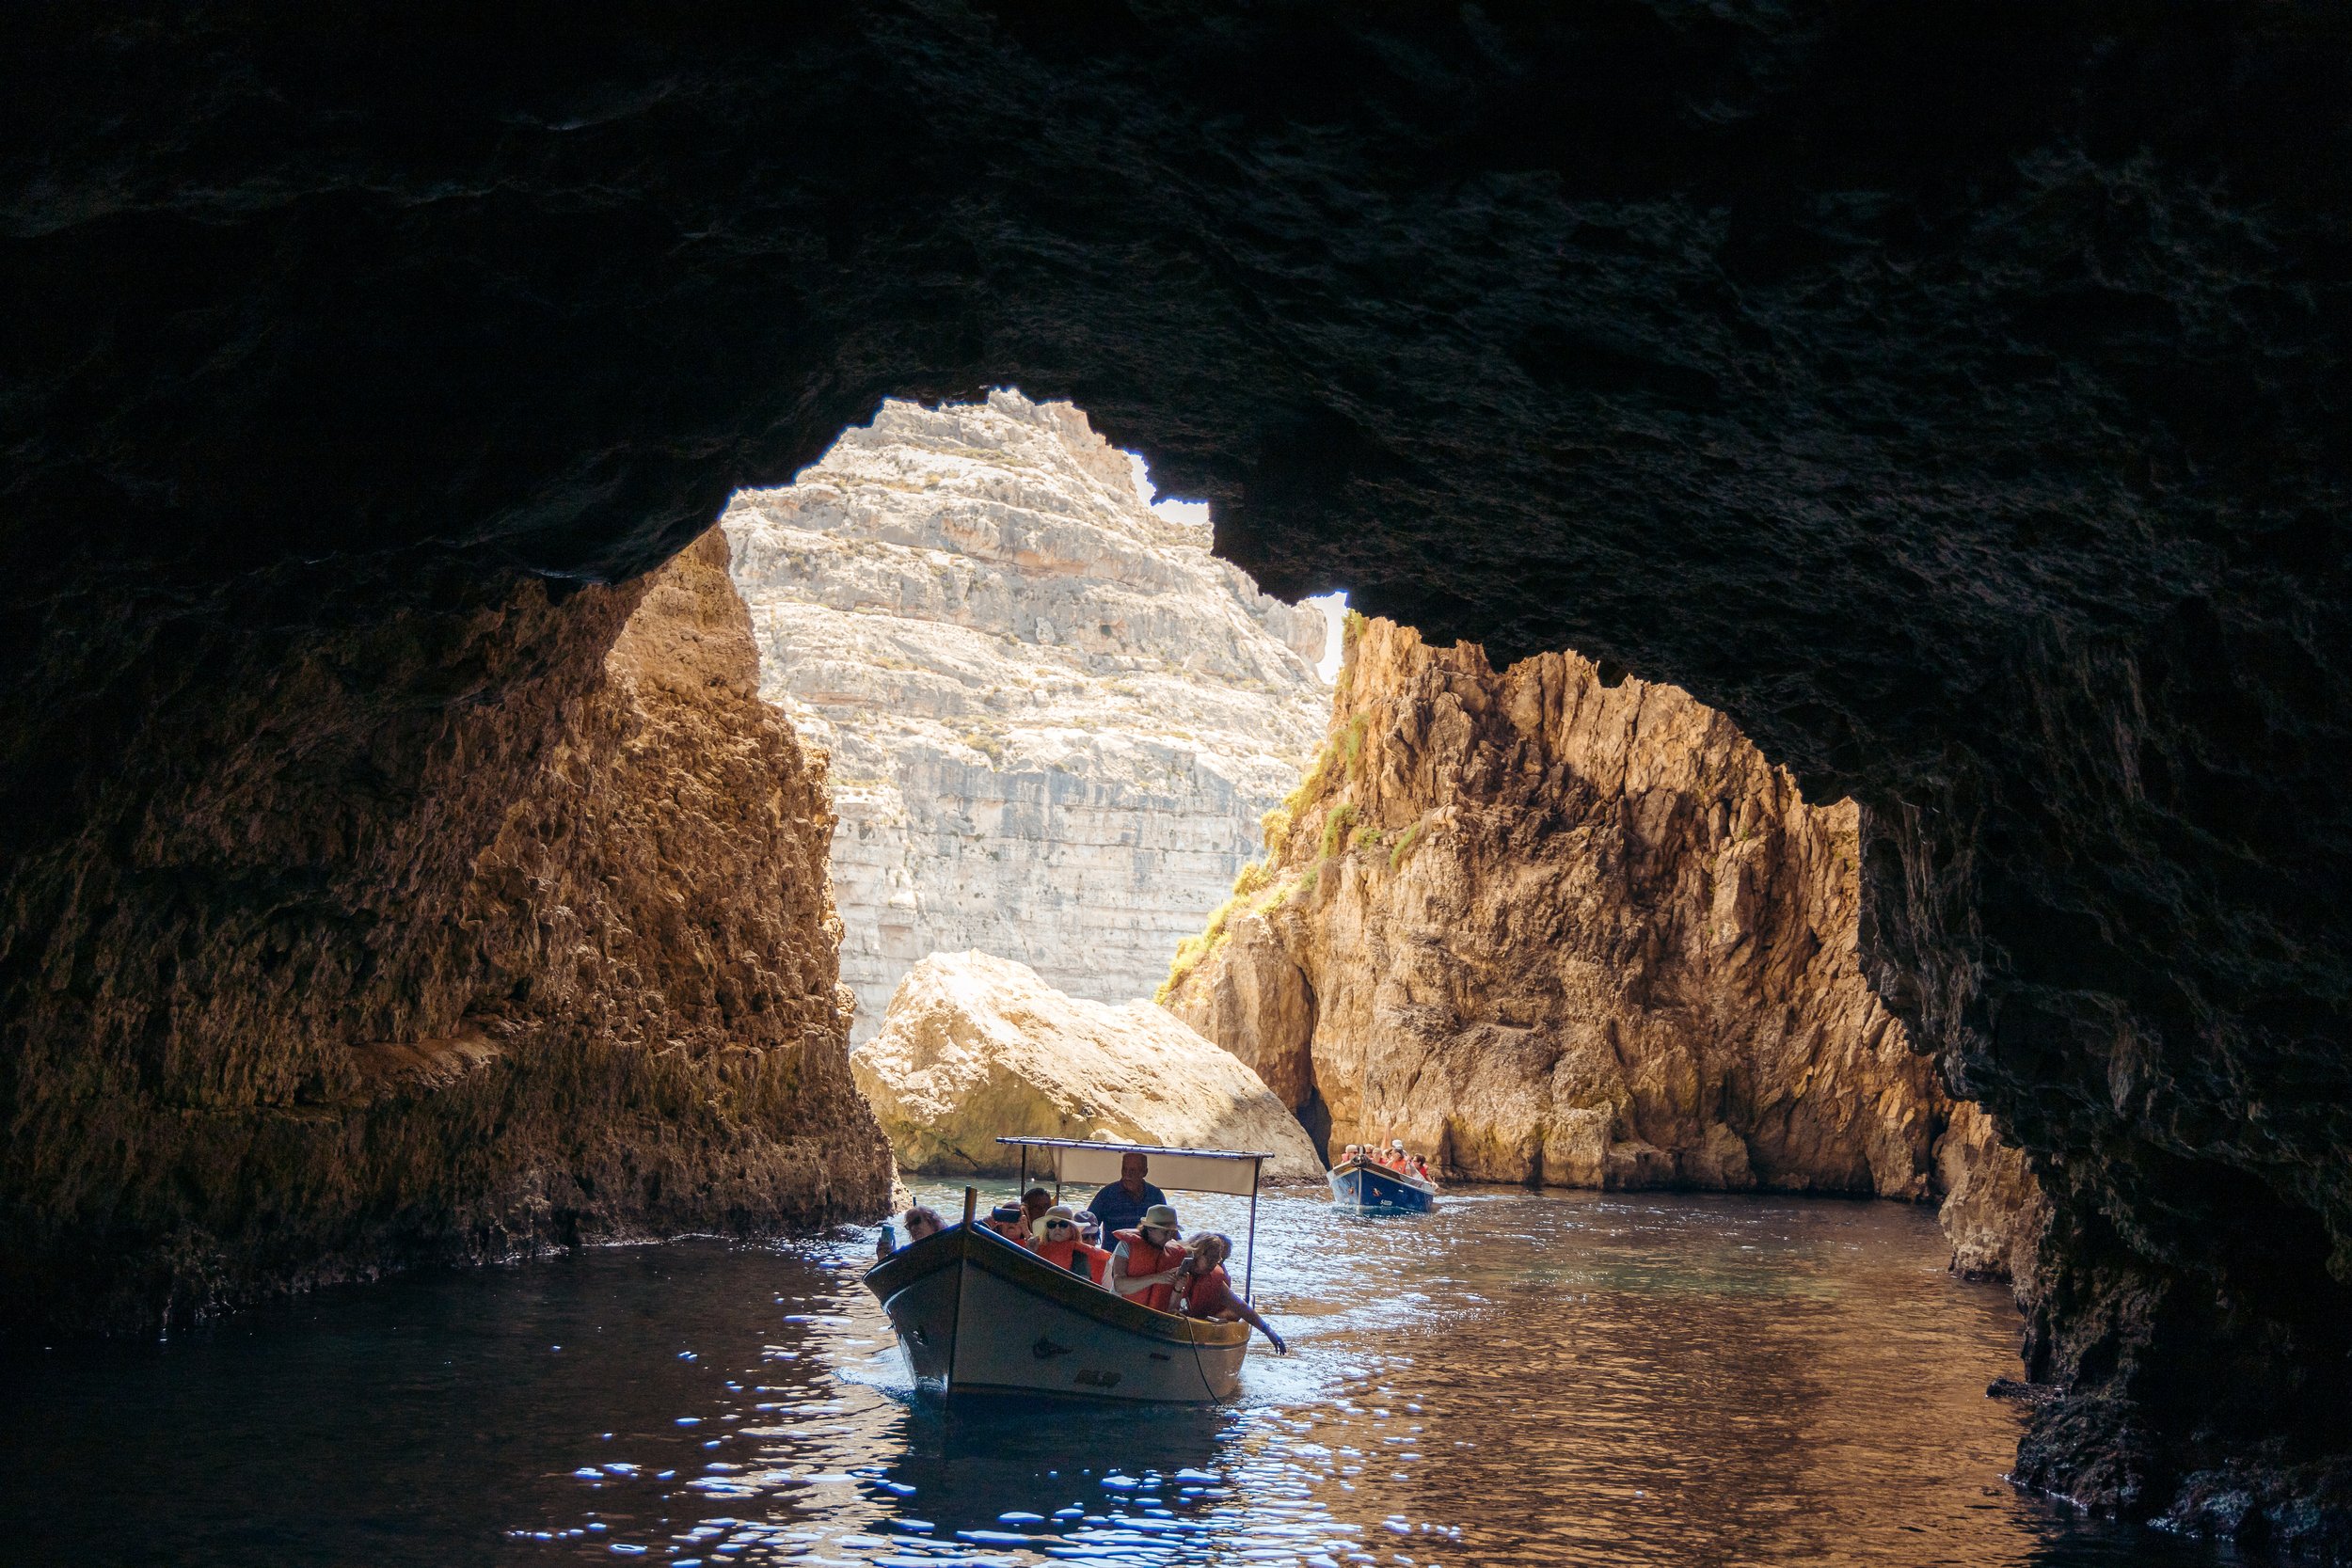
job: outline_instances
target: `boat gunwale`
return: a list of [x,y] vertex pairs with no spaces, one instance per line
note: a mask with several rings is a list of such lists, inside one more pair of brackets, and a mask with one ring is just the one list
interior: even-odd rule
[[1434,1196],[1440,1191],[1434,1182],[1426,1182],[1371,1161],[1357,1159],[1330,1167],[1327,1174],[1327,1180],[1353,1174],[1362,1174],[1395,1182],[1411,1190]]
[[958,1224],[895,1252],[867,1271],[865,1283],[887,1309],[890,1300],[920,1279],[965,1260],[1013,1285],[1099,1321],[1106,1326],[1163,1342],[1215,1348],[1247,1345],[1251,1329],[1245,1323],[1186,1317],[1144,1307],[1056,1266],[993,1232]]

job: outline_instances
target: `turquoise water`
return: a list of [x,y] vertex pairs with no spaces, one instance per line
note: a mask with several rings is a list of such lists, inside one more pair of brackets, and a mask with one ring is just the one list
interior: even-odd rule
[[[1950,1279],[1931,1216],[1896,1204],[1493,1190],[1453,1194],[1433,1218],[1349,1221],[1314,1196],[1275,1195],[1262,1207],[1256,1292],[1295,1351],[1285,1360],[1259,1342],[1232,1409],[938,1408],[914,1399],[881,1313],[859,1284],[872,1232],[772,1249],[689,1242],[326,1292],[157,1346],[78,1345],[10,1354],[0,1481],[0,1562],[77,1564],[850,1563],[1358,1564],[2109,1564],[2215,1560],[2156,1536],[2088,1525],[2004,1486],[2017,1417],[1982,1389],[2013,1368],[2017,1321],[2004,1291]],[[1194,1199],[1186,1222],[1242,1232],[1244,1201]]]

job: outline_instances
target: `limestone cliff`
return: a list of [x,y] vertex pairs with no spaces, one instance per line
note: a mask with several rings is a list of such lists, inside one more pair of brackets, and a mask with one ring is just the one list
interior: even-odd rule
[[1411,629],[1354,620],[1326,747],[1311,775],[1267,824],[1268,862],[1245,874],[1217,923],[1182,952],[1163,999],[1178,1015],[1237,1053],[1334,1143],[1405,1136],[1454,1177],[1568,1185],[1820,1191],[1927,1198],[1937,1185],[1936,1147],[1953,1114],[1932,1069],[1874,996],[1858,968],[1855,807],[1814,807],[1723,718],[1675,688],[1629,679],[1611,687],[1577,654],[1541,655],[1496,673],[1475,646],[1432,649]]
[[1026,966],[982,953],[935,954],[912,967],[894,995],[882,1029],[850,1058],[858,1084],[874,1106],[901,1164],[910,1171],[942,1174],[1011,1173],[1018,1162],[994,1140],[1001,1135],[1063,1137],[1270,1152],[1267,1180],[1313,1180],[1323,1173],[1315,1149],[1283,1105],[1245,1068],[1168,1013],[1138,999],[1116,1006],[1066,995],[1047,986]]
[[762,688],[831,758],[838,828],[831,862],[843,928],[842,974],[860,1000],[854,1038],[869,1038],[907,968],[932,951],[983,950],[1021,960],[1070,994],[1114,1002],[1151,994],[1175,942],[1197,928],[1256,847],[1258,817],[1289,788],[1320,734],[1327,689],[1311,669],[1326,637],[1322,615],[1260,594],[1246,575],[1211,555],[1208,525],[1161,515],[1138,495],[1136,463],[1096,435],[1077,409],[997,390],[984,404],[930,408],[892,401],[786,488],[740,494],[723,519],[762,648]]
[[0,1314],[20,1323],[153,1329],[274,1291],[432,1260],[487,1258],[591,1237],[779,1229],[878,1211],[888,1196],[888,1151],[850,1077],[822,864],[830,824],[821,784],[783,718],[755,695],[755,649],[715,531],[640,583],[553,599],[537,583],[516,586],[498,608],[404,623],[289,652],[283,680],[309,692],[313,722],[294,733],[236,709],[200,714],[228,753],[203,774],[118,780],[127,799],[164,799],[127,865],[82,846],[70,861],[17,866],[17,907],[51,901],[38,989],[18,991],[9,1061]]

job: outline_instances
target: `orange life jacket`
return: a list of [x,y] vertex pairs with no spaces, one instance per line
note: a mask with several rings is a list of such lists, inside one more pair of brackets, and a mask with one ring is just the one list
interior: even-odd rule
[[1032,1243],[1031,1250],[1041,1259],[1057,1267],[1072,1272],[1073,1256],[1082,1259],[1084,1270],[1096,1285],[1104,1284],[1110,1254],[1074,1239],[1052,1242],[1039,1241]]
[[1237,1308],[1238,1305],[1230,1289],[1230,1277],[1221,1264],[1190,1282],[1185,1304],[1186,1315],[1198,1318],[1212,1318],[1223,1311]]
[[[1131,1276],[1143,1276],[1174,1270],[1187,1254],[1182,1243],[1172,1242],[1165,1247],[1156,1247],[1141,1236],[1140,1229],[1116,1231],[1115,1240],[1127,1245],[1129,1257],[1128,1272]],[[1173,1296],[1173,1286],[1164,1283],[1125,1298],[1160,1311],[1168,1311]]]

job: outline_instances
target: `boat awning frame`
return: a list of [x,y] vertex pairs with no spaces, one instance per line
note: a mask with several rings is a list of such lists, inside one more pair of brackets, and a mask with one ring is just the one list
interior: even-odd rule
[[1107,1185],[1120,1180],[1121,1160],[1127,1153],[1141,1153],[1150,1161],[1149,1180],[1163,1189],[1255,1196],[1263,1163],[1274,1158],[1272,1152],[1205,1149],[1057,1138],[999,1136],[997,1144],[1020,1148],[1032,1173],[1064,1183]]

